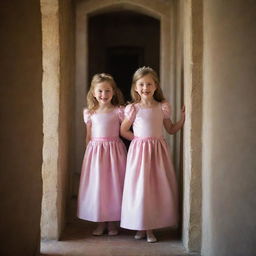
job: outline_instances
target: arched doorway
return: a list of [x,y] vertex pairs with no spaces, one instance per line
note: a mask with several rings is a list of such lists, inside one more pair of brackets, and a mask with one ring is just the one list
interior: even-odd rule
[[96,73],[107,72],[114,76],[118,86],[122,91],[126,100],[130,100],[130,93],[131,79],[134,72],[139,66],[149,66],[153,68],[159,73],[160,45],[160,24],[159,20],[154,18],[131,11],[125,11],[115,11],[94,15],[89,17],[88,22],[88,84],[89,84],[92,76]]
[[[75,113],[76,120],[75,125],[75,140],[74,144],[75,152],[75,159],[73,169],[73,182],[72,197],[75,198],[77,194],[79,180],[82,160],[85,148],[84,143],[85,139],[84,126],[81,112],[85,105],[85,96],[89,88],[91,79],[93,74],[101,72],[109,72],[118,80],[117,82],[123,91],[127,99],[129,100],[130,81],[122,81],[124,77],[129,79],[137,68],[142,65],[151,66],[159,73],[162,87],[167,100],[171,101],[173,106],[173,113],[176,109],[175,93],[181,88],[174,86],[176,66],[170,64],[175,61],[175,52],[170,50],[174,49],[175,37],[175,31],[170,29],[175,16],[171,16],[171,4],[162,4],[158,1],[154,2],[126,1],[125,3],[118,1],[97,1],[93,2],[79,1],[76,6],[76,83],[75,104],[76,108]],[[168,136],[167,140],[173,150],[175,137]],[[175,163],[177,172],[180,170],[178,161]]]

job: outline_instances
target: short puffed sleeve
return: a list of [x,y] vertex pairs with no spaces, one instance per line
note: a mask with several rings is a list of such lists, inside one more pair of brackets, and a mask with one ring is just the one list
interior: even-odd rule
[[83,118],[85,123],[87,124],[91,123],[91,115],[88,109],[84,109],[83,114]]
[[169,119],[171,116],[171,107],[169,103],[167,102],[163,102],[161,103],[161,107],[164,117],[164,119]]
[[134,121],[136,114],[136,109],[134,104],[130,104],[126,106],[124,112],[125,119],[127,119],[132,122]]
[[119,121],[122,122],[124,120],[125,116],[124,115],[124,111],[125,107],[121,106],[119,107],[118,108],[118,113]]

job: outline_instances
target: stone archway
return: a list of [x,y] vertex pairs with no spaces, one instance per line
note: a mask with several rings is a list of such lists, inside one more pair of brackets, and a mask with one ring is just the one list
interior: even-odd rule
[[[127,10],[152,17],[160,21],[160,79],[163,90],[169,101],[172,102],[173,110],[175,119],[182,100],[177,98],[181,98],[181,81],[176,77],[182,74],[181,73],[182,66],[177,67],[176,64],[177,60],[182,54],[177,54],[176,50],[182,51],[182,47],[177,47],[177,33],[176,24],[178,4],[174,1],[134,1],[107,1],[78,1],[76,7],[76,104],[76,126],[75,130],[76,136],[75,140],[76,156],[74,170],[80,171],[84,148],[84,126],[81,117],[81,111],[85,105],[85,96],[89,86],[88,81],[88,36],[88,21],[91,16],[117,11]],[[180,169],[180,134],[173,137],[175,138],[167,137],[169,143],[174,152],[175,162],[177,169]],[[76,184],[79,178],[74,178]],[[181,174],[179,178],[183,179]]]

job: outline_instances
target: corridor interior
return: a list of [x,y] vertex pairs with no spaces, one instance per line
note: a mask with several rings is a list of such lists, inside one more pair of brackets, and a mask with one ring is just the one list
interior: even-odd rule
[[[255,151],[256,147],[256,100],[256,57],[256,1],[251,0],[82,0],[14,0],[0,2],[0,28],[1,36],[0,59],[1,63],[0,110],[1,128],[0,181],[1,209],[0,216],[0,256],[53,256],[187,256],[189,252],[197,252],[203,256],[255,256],[256,226],[256,199],[255,195],[256,173]],[[113,72],[121,59],[127,57],[128,61],[122,65],[126,70],[125,75],[131,72],[125,64],[140,65],[150,65],[159,71],[163,89],[168,98],[174,105],[174,120],[179,114],[178,110],[184,101],[186,108],[186,119],[180,140],[170,140],[170,145],[174,150],[174,161],[181,171],[179,178],[182,184],[182,202],[180,230],[178,235],[170,229],[156,230],[159,242],[151,244],[133,239],[133,231],[121,230],[120,235],[113,237],[92,237],[93,223],[78,220],[75,216],[77,185],[84,148],[84,130],[81,115],[91,74],[97,72],[96,61],[89,58],[98,58],[97,52],[89,54],[88,47],[101,43],[99,39],[105,40],[107,46],[101,54],[101,64],[109,66],[109,72]],[[121,42],[124,38],[117,36],[114,41],[109,35],[116,27],[112,26],[108,16],[113,12],[116,19],[123,18],[128,32],[130,26],[126,22],[132,16],[138,26],[142,25],[154,38],[143,32]],[[96,42],[87,39],[93,29],[102,33],[99,23],[106,20],[110,22],[105,37],[95,37]],[[158,50],[153,53],[152,46],[146,49],[153,42]],[[146,24],[150,24],[154,31],[148,29]],[[126,13],[123,17],[121,11]]]
[[[161,77],[166,76],[167,84],[165,90],[176,92],[177,98],[173,104],[173,115],[176,115],[176,105],[183,101],[183,95],[179,94],[181,90],[181,85],[174,87],[169,76],[169,72],[166,65],[162,71],[160,67],[165,57],[160,58],[164,31],[160,31],[163,24],[162,18],[152,14],[146,14],[138,8],[134,10],[135,6],[127,4],[122,7],[115,1],[106,8],[101,2],[93,4],[95,11],[91,11],[87,17],[87,27],[79,15],[82,8],[77,0],[76,11],[76,30],[71,26],[67,32],[75,37],[76,45],[75,49],[76,53],[76,83],[75,88],[61,88],[68,94],[74,93],[74,102],[70,103],[70,98],[65,100],[66,104],[73,104],[75,109],[72,113],[72,123],[71,128],[74,132],[72,139],[65,139],[66,143],[61,146],[74,147],[74,160],[67,159],[70,163],[68,170],[72,169],[67,186],[56,183],[62,191],[69,186],[69,191],[63,198],[67,197],[66,208],[57,209],[57,211],[68,212],[66,218],[68,224],[64,224],[59,238],[52,240],[51,231],[58,220],[51,218],[52,202],[53,198],[45,192],[52,189],[53,183],[47,178],[51,175],[49,167],[45,165],[43,171],[44,175],[43,184],[44,188],[42,220],[41,225],[42,231],[41,254],[46,255],[94,255],[125,255],[129,256],[142,255],[188,255],[181,241],[181,220],[178,229],[173,230],[169,228],[157,231],[157,236],[161,242],[149,244],[145,241],[136,241],[133,237],[135,232],[121,229],[119,235],[115,237],[104,236],[100,237],[95,237],[91,235],[94,224],[86,221],[79,220],[76,216],[76,203],[82,158],[85,149],[84,142],[84,126],[81,122],[81,109],[85,106],[84,96],[88,91],[91,78],[94,74],[104,72],[110,73],[115,79],[127,102],[131,100],[130,94],[131,78],[137,68],[143,66],[151,66]],[[174,151],[172,156],[175,156],[174,162],[180,186],[180,215],[182,215],[182,167],[179,143],[179,136],[170,136],[168,142]],[[88,56],[83,56],[83,48],[77,44],[85,35],[88,39],[82,43],[87,45]],[[66,18],[72,20],[72,13],[65,4],[62,9]],[[72,51],[71,42],[66,39],[61,42],[66,46],[66,51]],[[48,23],[45,32],[45,38],[49,39]],[[84,67],[80,67],[80,62],[88,63]],[[171,71],[174,75],[174,66],[170,66]],[[50,150],[45,143],[45,151]],[[168,39],[165,39],[165,44],[169,43]],[[68,63],[66,69],[70,72]],[[46,96],[44,104],[48,103]],[[168,94],[166,99],[171,101]],[[79,28],[81,23],[83,29]],[[173,37],[177,31],[172,33]],[[87,68],[87,72],[83,73]]]

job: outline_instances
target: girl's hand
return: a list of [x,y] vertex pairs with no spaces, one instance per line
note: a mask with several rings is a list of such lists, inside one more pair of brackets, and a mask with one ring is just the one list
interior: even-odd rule
[[132,132],[131,133],[130,128],[132,125],[131,121],[127,119],[124,119],[124,120],[121,125],[120,129],[120,133],[122,137],[126,138],[126,139],[131,141],[132,139],[133,141],[134,136]]
[[185,106],[183,105],[181,109],[181,118],[178,122],[173,124],[171,120],[172,119],[164,119],[164,126],[166,130],[169,134],[174,134],[182,128],[184,124],[185,120]]

